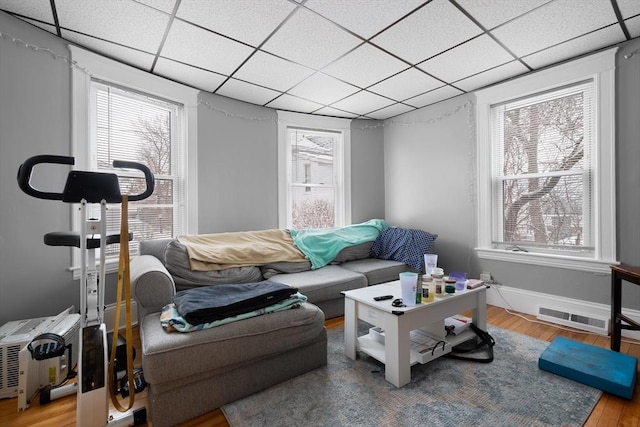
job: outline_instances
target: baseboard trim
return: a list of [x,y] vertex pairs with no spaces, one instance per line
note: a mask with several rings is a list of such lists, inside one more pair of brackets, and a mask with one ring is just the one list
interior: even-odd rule
[[[487,304],[496,306],[519,312],[537,316],[539,306],[544,305],[563,308],[569,311],[574,311],[601,318],[610,318],[611,314],[611,310],[610,305],[596,303],[537,292],[520,289],[496,284],[492,284],[488,290],[487,295]],[[640,311],[623,308],[622,313],[634,320],[640,322]],[[622,330],[622,336],[634,339],[640,340],[640,331]]]
[[[106,326],[108,332],[112,332],[115,322],[116,303],[106,305],[104,313],[104,322]],[[124,328],[126,324],[126,307],[123,301],[121,304],[121,314],[119,323],[120,329]],[[137,325],[138,316],[137,315],[137,305],[136,301],[131,301],[131,306],[132,324]]]

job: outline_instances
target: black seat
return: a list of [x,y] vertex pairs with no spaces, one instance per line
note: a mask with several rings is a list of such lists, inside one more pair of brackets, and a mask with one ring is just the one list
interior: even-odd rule
[[[44,235],[44,244],[50,246],[63,246],[80,248],[80,234],[73,232],[51,232]],[[100,236],[96,234],[87,237],[87,249],[95,249],[100,247]],[[120,234],[106,235],[106,244],[120,243]],[[130,242],[133,238],[133,233],[130,232],[128,236]]]

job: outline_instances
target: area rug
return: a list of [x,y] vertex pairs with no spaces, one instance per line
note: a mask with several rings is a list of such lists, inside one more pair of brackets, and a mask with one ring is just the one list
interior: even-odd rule
[[251,426],[508,426],[580,426],[585,422],[601,395],[601,391],[539,369],[537,363],[540,355],[550,343],[489,325],[489,331],[496,341],[494,349],[495,359],[490,364],[456,360],[443,357],[426,364],[412,366],[411,383],[399,389],[384,380],[384,365],[360,352],[356,361],[349,360],[343,353],[343,328],[328,331],[328,365],[225,406],[221,409],[232,427]]

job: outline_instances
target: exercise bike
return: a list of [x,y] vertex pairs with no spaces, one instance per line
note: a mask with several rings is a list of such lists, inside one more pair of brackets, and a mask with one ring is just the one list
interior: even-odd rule
[[[42,192],[31,185],[31,174],[36,165],[46,163],[66,165],[75,165],[75,158],[66,156],[41,155],[29,158],[19,167],[17,178],[19,187],[27,194],[36,198],[80,204],[80,232],[52,232],[44,235],[44,244],[51,246],[79,247],[81,256],[80,299],[80,330],[77,372],[77,382],[49,392],[52,399],[77,392],[77,425],[84,427],[124,425],[138,425],[146,422],[146,408],[140,408],[118,418],[109,417],[109,394],[117,409],[123,412],[132,408],[134,394],[145,386],[142,375],[133,376],[133,352],[131,336],[130,292],[129,285],[129,242],[133,236],[128,231],[127,210],[129,201],[139,201],[148,197],[154,192],[155,180],[150,168],[140,163],[125,161],[113,161],[113,167],[134,169],[144,172],[145,190],[140,194],[122,195],[117,174],[73,170],[69,171],[63,192]],[[105,259],[106,247],[110,244],[120,244],[120,255],[117,299],[121,297],[123,286],[126,293],[127,320],[126,329],[127,339],[124,343],[118,333],[118,321],[120,317],[120,301],[116,299],[116,323],[111,341],[110,362],[106,328],[104,323]],[[120,234],[107,235],[107,203],[122,204],[122,217]],[[100,218],[88,218],[88,204],[100,204]],[[129,396],[129,408],[122,408],[115,396],[118,390],[123,397]],[[126,365],[127,375],[117,390],[117,371]],[[125,344],[126,348],[125,362],[122,353],[117,361],[116,353]],[[99,271],[96,267],[96,249],[99,249]]]

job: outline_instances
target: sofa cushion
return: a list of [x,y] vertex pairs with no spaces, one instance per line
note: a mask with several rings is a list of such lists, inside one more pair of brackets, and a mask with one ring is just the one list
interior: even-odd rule
[[267,264],[260,267],[262,274],[265,279],[268,279],[277,274],[285,273],[285,274],[301,272],[311,270],[311,261],[299,262],[285,262],[279,262]]
[[271,277],[269,280],[286,284],[298,288],[300,293],[306,296],[310,302],[319,302],[342,297],[342,291],[360,288],[367,286],[367,280],[365,276],[359,273],[345,269],[340,266],[334,265],[329,265],[314,270],[290,274],[279,274]]
[[334,264],[340,264],[345,262],[350,261],[368,258],[371,256],[371,250],[374,243],[375,242],[371,241],[356,245],[347,247],[341,250],[334,259],[331,263]]
[[209,329],[186,333],[168,333],[161,326],[159,313],[153,313],[144,318],[140,331],[140,337],[143,355],[142,361],[146,381],[150,384],[165,383],[171,381],[179,381],[192,375],[196,378],[204,373],[208,376],[234,369],[273,355],[291,350],[317,339],[318,335],[324,332],[324,314],[317,306],[304,302],[300,307],[255,317]]
[[178,290],[196,286],[216,284],[228,284],[258,282],[262,280],[262,275],[259,268],[255,266],[237,267],[215,271],[192,271],[187,250],[185,246],[175,239],[172,239],[166,246],[164,250],[164,263],[168,271],[173,277]]
[[407,271],[413,271],[410,266],[398,261],[378,259],[374,258],[368,258],[366,259],[351,261],[341,264],[341,266],[345,269],[360,273],[365,275],[369,286],[391,281],[395,280],[399,280],[399,273]]

